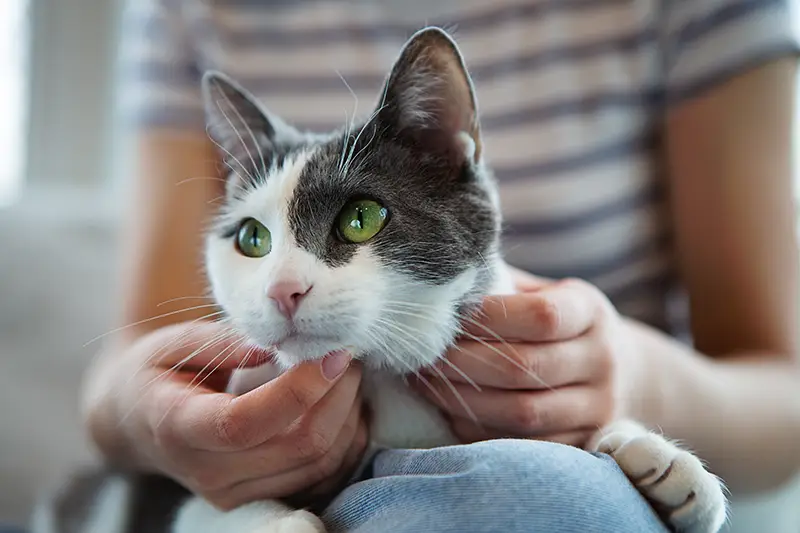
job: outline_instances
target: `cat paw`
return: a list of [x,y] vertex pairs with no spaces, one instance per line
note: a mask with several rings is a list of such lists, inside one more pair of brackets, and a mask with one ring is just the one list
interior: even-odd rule
[[706,470],[700,460],[694,455],[680,448],[660,435],[656,434],[633,422],[621,421],[612,424],[597,434],[588,445],[589,450],[608,454],[613,457],[623,472],[662,518],[674,531],[684,533],[718,533],[727,519],[727,502],[722,484],[718,478]]
[[315,515],[307,511],[299,510],[283,516],[270,520],[269,523],[248,533],[326,533],[325,527],[320,519]]

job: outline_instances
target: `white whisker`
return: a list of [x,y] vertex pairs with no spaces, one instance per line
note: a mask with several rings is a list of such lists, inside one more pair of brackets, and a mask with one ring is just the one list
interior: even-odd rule
[[231,330],[226,330],[214,336],[208,340],[201,346],[174,364],[170,367],[151,379],[142,386],[142,389],[144,389],[161,379],[175,372],[185,365],[200,353],[205,350],[209,349],[218,344],[225,341],[231,337],[235,336],[235,332]]
[[163,301],[156,305],[156,307],[160,307],[164,305],[178,301],[190,299],[203,300],[212,300],[215,298],[208,296],[181,296],[183,297],[178,297]]
[[[236,349],[244,343],[244,340],[241,340],[237,343],[233,343],[212,359],[209,363],[213,363],[216,359],[220,358],[226,351],[231,350],[211,371],[208,375],[193,386],[191,382],[189,385],[190,389],[187,394],[183,396],[183,401],[197,389],[207,379],[212,375],[235,353]],[[164,422],[171,410],[181,405],[180,402],[173,402],[163,415],[156,425],[157,428]],[[200,376],[202,372],[210,365],[206,365],[196,377]]]
[[[233,109],[241,122],[245,127],[253,142],[260,158],[262,176],[266,176],[267,171],[263,152],[259,142],[247,121],[245,121],[237,107],[233,105],[226,93],[223,93],[229,104]],[[243,146],[247,151],[249,156],[254,167],[256,167],[255,163],[248,147],[243,142]]]
[[205,308],[218,307],[216,304],[206,304],[178,310],[135,322],[124,326],[113,329],[92,339],[83,345],[84,348],[97,341],[105,337],[132,327],[144,324],[151,321],[176,315],[182,313]]
[[[215,101],[220,112],[227,121],[233,131],[236,135],[250,160],[254,171],[258,168],[250,150],[238,129],[236,128],[231,120],[219,104],[219,101]],[[235,112],[241,116],[238,112],[238,109],[233,104],[228,96],[224,91],[222,94],[228,104]],[[254,182],[255,184],[255,177],[251,174],[249,174]]]
[[480,422],[461,394],[460,394],[452,383],[440,369],[436,367],[430,367],[446,385],[473,422],[480,426]]
[[[423,375],[408,362],[399,357],[394,356],[391,347],[382,342],[378,342],[385,347],[384,355],[403,366],[426,386],[443,405],[448,405],[445,399],[439,392]],[[409,345],[407,340],[395,333],[387,332],[383,332],[389,337],[404,344],[408,347],[414,348]],[[390,327],[399,325],[380,319],[376,319],[381,323]],[[378,339],[373,337],[373,341]],[[417,351],[418,355],[421,353]]]
[[473,380],[456,365],[444,357],[439,360],[446,364],[461,376],[465,381],[479,392],[482,392],[482,388]]
[[[256,180],[239,159],[234,156],[234,155],[218,142],[214,139],[209,126],[206,126],[206,132],[207,136],[212,143],[220,150],[223,152],[235,162],[236,162],[248,178],[251,184],[255,186]],[[226,166],[235,174],[239,177],[242,182],[247,182],[243,178],[227,161],[223,161]]]
[[[462,330],[462,334],[471,339],[479,343],[506,360],[520,370],[543,386],[551,390],[553,389],[538,376],[515,359],[509,355],[503,352],[485,340]],[[489,328],[472,319],[461,314],[456,314],[459,318],[467,321],[478,327],[482,328],[489,333],[513,354],[520,358],[522,358],[515,348]],[[422,318],[434,322],[440,322],[436,318],[427,316],[423,313],[415,313],[394,309],[392,312],[417,318]],[[410,302],[385,302],[388,309],[392,306],[406,306],[410,308],[423,308],[427,306]]]
[[[201,316],[189,323],[190,327],[149,355],[127,379],[126,384],[130,382],[140,371],[155,360],[155,365],[160,364],[169,349],[187,337],[198,328],[202,327],[203,323],[208,321],[208,318],[223,312],[219,312]],[[188,345],[183,345],[176,348],[188,347]],[[212,321],[217,323],[220,321]]]
[[[346,151],[346,147],[348,144],[352,134],[352,128],[355,124],[357,113],[359,100],[356,94],[339,70],[335,70],[336,73],[352,96],[354,100],[354,109],[349,124],[346,121],[346,128],[343,143],[342,156]],[[344,163],[343,159],[340,159],[339,171],[341,171]]]

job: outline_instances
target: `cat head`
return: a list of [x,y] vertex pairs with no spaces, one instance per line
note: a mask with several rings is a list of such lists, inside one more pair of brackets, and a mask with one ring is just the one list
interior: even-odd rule
[[493,180],[484,166],[475,92],[456,43],[442,30],[429,28],[417,32],[405,45],[387,79],[373,114],[361,124],[324,135],[303,134],[266,110],[242,87],[221,73],[208,72],[203,79],[209,133],[229,168],[226,201],[207,239],[206,264],[213,294],[236,329],[261,348],[278,348],[278,362],[287,367],[344,348],[368,364],[405,373],[433,363],[457,335],[461,316],[480,302],[493,281],[498,260],[499,209]]

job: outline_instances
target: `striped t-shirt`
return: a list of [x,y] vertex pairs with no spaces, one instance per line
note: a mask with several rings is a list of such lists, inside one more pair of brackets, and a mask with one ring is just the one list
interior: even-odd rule
[[678,335],[686,332],[687,316],[674,264],[665,182],[660,159],[660,131],[665,110],[747,69],[798,50],[787,0],[296,0],[132,0],[124,25],[124,106],[139,126],[205,130],[199,78],[204,69],[219,69],[239,81],[270,109],[302,129],[327,130],[341,126],[354,109],[362,116],[372,111],[385,77],[405,40],[420,27],[433,23],[451,31],[459,43],[477,87],[486,155],[499,180],[505,221],[505,254],[510,263],[545,277],[582,277],[602,289],[622,313]]

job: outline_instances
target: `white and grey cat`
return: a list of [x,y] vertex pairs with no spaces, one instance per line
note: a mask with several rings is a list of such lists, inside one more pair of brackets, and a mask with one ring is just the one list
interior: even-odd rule
[[[459,315],[472,312],[486,295],[514,291],[499,251],[501,218],[496,187],[483,155],[475,91],[455,41],[442,30],[427,27],[410,38],[392,69],[374,112],[364,123],[326,135],[305,135],[264,110],[241,86],[221,73],[209,72],[203,80],[210,136],[219,146],[230,169],[224,207],[207,239],[206,265],[215,298],[237,330],[259,347],[277,347],[278,366],[284,368],[345,348],[364,363],[365,396],[372,410],[371,439],[383,447],[435,447],[457,443],[437,410],[406,388],[403,376],[435,362],[459,333]],[[716,533],[725,521],[727,504],[720,481],[693,455],[631,421],[620,421],[600,430],[587,449],[610,453],[631,481],[674,530],[695,533]],[[180,507],[172,533],[320,533],[325,528],[316,516],[276,501],[258,502],[224,513],[195,496]],[[236,374],[231,386],[239,394],[273,377],[275,368],[262,368]]]

